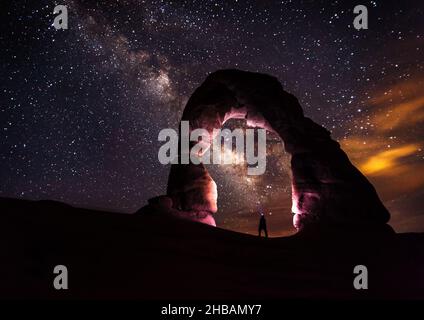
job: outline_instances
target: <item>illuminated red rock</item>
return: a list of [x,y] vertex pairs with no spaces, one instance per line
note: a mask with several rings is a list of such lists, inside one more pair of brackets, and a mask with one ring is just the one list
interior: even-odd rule
[[[233,70],[220,70],[208,76],[202,85],[191,96],[184,110],[182,119],[190,122],[190,131],[199,128],[207,129],[211,135],[214,128],[219,129],[227,121],[232,118],[246,119],[249,125],[260,127],[278,133],[284,144],[286,152],[291,153],[292,183],[292,209],[294,226],[298,229],[316,225],[335,225],[339,226],[372,227],[386,224],[391,216],[380,200],[374,188],[361,172],[353,166],[337,142],[331,139],[329,131],[305,116],[297,99],[285,91],[277,79],[269,75]],[[203,165],[185,164],[174,164],[171,168],[166,195],[172,200],[172,208],[180,216],[214,225],[213,215],[217,210],[217,200],[216,185]]]

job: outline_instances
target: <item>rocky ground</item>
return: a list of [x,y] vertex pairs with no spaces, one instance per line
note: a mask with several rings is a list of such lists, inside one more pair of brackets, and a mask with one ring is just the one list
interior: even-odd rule
[[[330,230],[300,234],[291,237],[266,239],[225,230],[207,225],[160,215],[137,215],[110,213],[76,208],[52,201],[35,202],[9,199],[0,199],[1,248],[0,283],[0,298],[51,298],[58,299],[81,298],[180,299],[217,299],[236,298],[241,299],[296,298],[375,299],[391,299],[424,298],[424,234],[396,234],[392,236],[375,232],[365,232]],[[69,290],[55,290],[53,286],[53,270],[56,265],[64,265],[68,268]],[[364,265],[368,267],[369,290],[355,290],[353,286],[355,265]]]

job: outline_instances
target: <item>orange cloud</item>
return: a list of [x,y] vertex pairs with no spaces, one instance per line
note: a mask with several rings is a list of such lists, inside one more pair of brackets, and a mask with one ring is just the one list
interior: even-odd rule
[[395,198],[402,194],[413,192],[424,186],[424,164],[422,154],[422,148],[424,144],[424,89],[424,78],[416,78],[384,88],[376,93],[374,98],[370,99],[368,112],[364,112],[352,122],[351,134],[340,141],[341,146],[351,160],[375,185],[378,190],[386,200]]
[[387,131],[408,126],[410,126],[423,121],[424,119],[424,95],[417,98],[409,100],[406,102],[400,103],[388,108],[382,112],[375,114],[371,121],[374,125],[379,131]]
[[414,79],[397,83],[389,87],[386,87],[381,90],[377,91],[374,96],[371,100],[371,104],[376,106],[381,105],[386,105],[386,106],[390,103],[396,103],[402,101],[406,98],[416,97],[422,90],[424,83],[424,79],[414,78]]
[[413,144],[409,144],[400,147],[391,149],[389,150],[381,151],[370,157],[359,167],[362,172],[367,175],[391,175],[401,173],[398,171],[404,171],[403,164],[399,161],[403,158],[413,154],[419,149],[419,145]]
[[382,132],[385,132],[417,124],[424,121],[424,78],[415,78],[415,79],[393,85],[380,91],[371,99],[370,104],[374,112],[371,112],[369,120],[374,126],[375,130]]
[[376,150],[380,150],[384,146],[388,144],[383,139],[378,137],[373,136],[369,137],[361,137],[353,135],[340,141],[342,148],[345,152],[349,154],[351,160],[358,164],[365,158],[370,156],[374,154]]

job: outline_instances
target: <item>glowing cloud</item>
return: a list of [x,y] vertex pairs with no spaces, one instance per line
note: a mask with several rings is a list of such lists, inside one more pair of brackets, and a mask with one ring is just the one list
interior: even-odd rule
[[360,165],[360,169],[364,174],[371,175],[392,174],[395,172],[388,172],[388,170],[392,170],[400,165],[400,159],[406,157],[415,153],[419,149],[419,145],[411,144],[388,150],[382,151],[371,157],[364,163]]
[[424,176],[420,173],[424,171],[423,152],[424,141],[423,137],[424,107],[424,78],[415,76],[408,81],[402,82],[377,90],[375,96],[369,100],[369,106],[367,112],[361,112],[354,120],[350,129],[351,134],[340,141],[341,146],[347,153],[354,164],[366,175],[370,178],[383,198],[387,201],[394,199],[406,194],[414,193],[424,185]]
[[384,112],[375,115],[372,121],[377,129],[381,131],[387,131],[392,130],[396,128],[401,128],[406,126],[410,126],[424,120],[424,96],[420,96],[420,97],[413,99],[407,101],[402,103],[397,104]]

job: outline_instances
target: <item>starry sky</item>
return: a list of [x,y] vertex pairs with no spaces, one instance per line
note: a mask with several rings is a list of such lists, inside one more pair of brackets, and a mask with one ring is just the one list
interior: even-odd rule
[[[189,96],[208,74],[218,69],[231,68],[267,73],[278,77],[286,90],[298,98],[307,116],[329,129],[353,162],[372,182],[392,215],[391,225],[399,232],[424,231],[424,128],[424,5],[423,1],[207,1],[92,1],[74,0],[42,1],[2,1],[0,28],[0,196],[29,199],[52,199],[78,206],[127,213],[136,211],[150,198],[165,193],[169,167],[161,165],[157,157],[159,148],[158,133],[165,128],[176,128]],[[289,157],[285,152],[278,137],[268,134],[267,173],[257,177],[247,176],[240,166],[208,166],[209,171],[218,184],[219,210],[216,216],[218,226],[241,232],[256,233],[258,219],[257,206],[258,201],[267,214],[268,226],[272,237],[294,233],[291,221]],[[360,3],[369,9],[369,30],[353,29],[353,8]],[[68,30],[55,30],[53,9],[58,4],[68,5]],[[238,121],[232,121],[228,127],[244,126]]]

